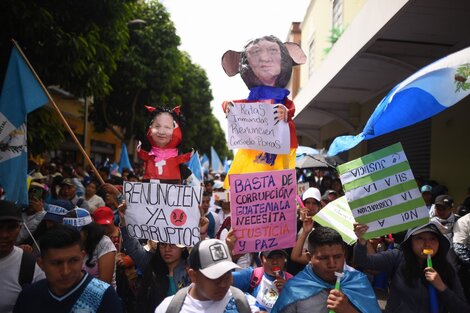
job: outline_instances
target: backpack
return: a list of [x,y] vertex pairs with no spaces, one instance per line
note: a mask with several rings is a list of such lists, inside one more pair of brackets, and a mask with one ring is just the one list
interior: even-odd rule
[[[256,267],[258,268],[254,268],[252,275],[250,279],[250,285],[248,291],[249,294],[252,294],[253,291],[260,283],[264,274],[264,268],[262,267]],[[285,279],[286,281],[292,278],[294,276],[293,275],[289,273],[284,271]]]
[[[235,300],[237,309],[239,313],[251,313],[251,309],[247,299],[244,293],[240,290],[232,286],[230,288],[232,295]],[[174,296],[169,305],[165,313],[178,313],[180,312],[187,294],[189,286],[179,290]]]
[[31,254],[27,253],[23,251],[23,252],[20,265],[20,269],[18,278],[18,282],[22,289],[27,286],[31,284],[34,276],[36,261],[35,257]]

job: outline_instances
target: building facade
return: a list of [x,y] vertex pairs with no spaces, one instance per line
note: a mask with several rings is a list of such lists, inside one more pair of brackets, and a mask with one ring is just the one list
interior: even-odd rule
[[[86,121],[86,106],[92,106],[92,99],[87,99],[87,104],[84,99],[78,99],[71,94],[59,88],[53,87],[48,89],[55,102],[71,129],[91,160],[97,165],[103,163],[107,158],[111,162],[118,162],[120,157],[122,144],[120,139],[111,131],[99,132],[96,131],[92,122]],[[84,162],[84,157],[69,131],[65,133],[66,140],[59,150],[49,152],[51,157],[59,157],[62,159],[81,164]],[[86,129],[86,136],[84,136],[84,129]]]
[[[300,43],[308,59],[306,64],[300,67],[299,90],[293,91],[296,108],[295,121],[300,144],[317,148],[327,148],[337,136],[359,134],[377,105],[393,87],[423,67],[447,55],[470,46],[470,38],[467,33],[470,26],[470,20],[467,16],[470,11],[470,1],[462,0],[441,1],[437,0],[396,0],[392,1],[370,0],[312,0],[300,25]],[[470,99],[466,98],[454,106],[435,116],[412,126],[363,142],[358,146],[340,155],[343,160],[350,160],[398,142],[402,143],[415,176],[424,180],[434,180],[448,187],[449,193],[455,197],[456,204],[460,203],[470,190],[470,167],[466,164],[470,154],[470,124],[467,120],[470,116]]]

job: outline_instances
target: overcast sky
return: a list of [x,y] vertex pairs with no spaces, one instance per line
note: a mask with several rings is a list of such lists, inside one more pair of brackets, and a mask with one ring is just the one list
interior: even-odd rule
[[211,85],[212,93],[214,97],[212,104],[213,112],[220,122],[222,129],[226,132],[227,125],[221,107],[222,101],[241,99],[248,97],[248,89],[239,75],[228,77],[221,67],[221,58],[224,52],[228,50],[240,51],[249,39],[270,35],[276,36],[282,41],[286,40],[292,22],[302,22],[310,0],[160,0],[166,7],[170,14],[182,43],[180,49],[188,52],[193,62],[200,65],[206,72]]

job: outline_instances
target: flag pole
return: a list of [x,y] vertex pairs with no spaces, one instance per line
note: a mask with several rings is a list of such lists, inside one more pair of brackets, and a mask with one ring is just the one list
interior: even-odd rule
[[[56,104],[48,91],[34,69],[25,55],[17,42],[13,38],[12,41],[15,46],[32,72],[38,82],[45,93],[51,104],[58,114],[61,120],[67,129],[73,139],[77,145],[80,151],[83,155],[96,175],[96,178],[100,181],[101,185],[105,183],[101,176],[79,141]],[[86,130],[84,128],[84,133]]]

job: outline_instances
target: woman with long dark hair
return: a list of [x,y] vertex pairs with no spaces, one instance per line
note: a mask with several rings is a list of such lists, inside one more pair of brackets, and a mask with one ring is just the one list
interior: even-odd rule
[[174,295],[180,289],[191,284],[186,272],[187,264],[187,259],[189,254],[187,249],[173,244],[158,243],[155,253],[143,272],[142,280],[138,295],[137,306],[143,312],[154,312],[156,307],[168,296]]
[[389,295],[385,312],[415,313],[436,312],[442,313],[447,312],[453,313],[470,312],[470,307],[466,301],[456,270],[449,258],[450,243],[446,237],[442,235],[437,226],[432,222],[425,225],[409,230],[400,246],[400,248],[367,255],[366,242],[363,236],[368,229],[368,225],[355,224],[354,228],[358,241],[354,248],[354,264],[362,269],[367,269],[387,272],[390,278]]
[[120,222],[123,245],[127,253],[134,261],[137,267],[141,269],[143,273],[140,285],[138,289],[137,301],[136,306],[139,312],[154,312],[156,307],[168,296],[174,295],[180,289],[187,286],[191,283],[186,271],[188,263],[187,262],[189,254],[186,247],[178,245],[159,242],[154,253],[146,250],[137,239],[130,237],[127,231],[125,219],[125,206],[122,206],[119,211]]

